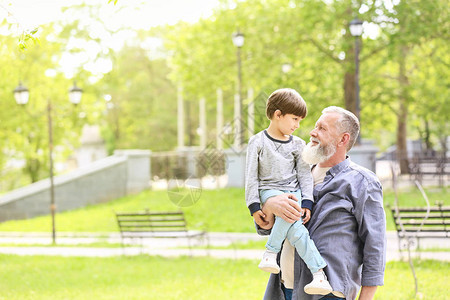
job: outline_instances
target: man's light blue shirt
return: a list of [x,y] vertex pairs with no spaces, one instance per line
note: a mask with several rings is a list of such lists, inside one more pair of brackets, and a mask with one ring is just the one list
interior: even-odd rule
[[[333,290],[342,292],[349,299],[355,299],[361,286],[379,286],[383,284],[386,256],[386,224],[381,184],[374,173],[352,162],[349,158],[330,169],[322,183],[315,186],[314,195],[315,204],[313,208],[311,219],[306,225],[309,230],[310,235],[328,266],[324,269]],[[302,288],[312,280],[312,276],[303,261],[295,253],[294,284],[293,299],[312,300],[318,299],[323,296],[306,295]],[[264,299],[284,299],[280,286],[280,276],[272,274],[269,281]],[[259,229],[259,234],[267,234],[267,231]]]

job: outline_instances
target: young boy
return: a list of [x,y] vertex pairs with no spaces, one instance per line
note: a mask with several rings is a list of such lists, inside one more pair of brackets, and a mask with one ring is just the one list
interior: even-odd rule
[[[277,90],[268,97],[266,108],[266,114],[270,122],[269,127],[250,138],[247,151],[246,166],[246,178],[245,189],[246,203],[255,222],[260,226],[268,225],[267,220],[273,216],[265,216],[260,207],[271,197],[285,193],[294,194],[301,203],[303,217],[308,221],[313,202],[313,181],[309,165],[304,162],[301,155],[305,142],[292,134],[299,126],[299,122],[306,117],[307,113],[306,103],[297,91],[285,88]],[[289,235],[293,237],[290,241],[313,274],[313,281],[304,287],[305,293],[325,295],[331,293],[332,289],[323,271],[326,263],[321,256],[301,220],[292,224],[285,221],[280,217],[276,216],[275,221],[266,245],[266,250],[259,265],[262,270],[276,274],[281,271],[277,263],[277,255],[289,231]]]

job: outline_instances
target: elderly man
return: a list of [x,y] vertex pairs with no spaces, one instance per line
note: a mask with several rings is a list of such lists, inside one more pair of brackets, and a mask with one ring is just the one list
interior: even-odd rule
[[[353,145],[359,133],[359,122],[355,115],[344,109],[332,106],[325,109],[310,134],[311,138],[303,153],[303,159],[314,166],[312,170],[314,181],[314,205],[311,217],[306,226],[319,251],[328,265],[324,270],[334,291],[327,296],[315,296],[304,293],[303,287],[312,280],[311,274],[292,246],[301,238],[289,231],[280,256],[281,274],[271,274],[267,287],[264,299],[272,300],[293,299],[307,300],[326,299],[355,299],[362,285],[359,300],[373,299],[377,286],[383,285],[386,250],[385,229],[386,225],[381,185],[374,173],[352,162],[347,154]],[[268,199],[262,210],[268,215],[274,214],[291,223],[301,219],[300,208],[293,195],[285,194]],[[257,228],[260,234],[270,233],[271,223],[265,228]]]

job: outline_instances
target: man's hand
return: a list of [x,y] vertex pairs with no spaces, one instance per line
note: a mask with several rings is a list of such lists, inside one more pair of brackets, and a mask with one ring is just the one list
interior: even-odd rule
[[360,294],[358,299],[361,300],[372,300],[374,297],[375,293],[377,289],[377,286],[362,286]]
[[302,208],[301,210],[303,222],[303,224],[306,224],[310,219],[311,215],[311,211],[307,208]]
[[269,215],[271,213],[284,219],[286,222],[293,223],[296,221],[300,220],[301,216],[301,208],[296,197],[292,194],[285,193],[285,194],[278,195],[274,197],[269,198],[266,202],[263,207],[263,211],[265,215]]

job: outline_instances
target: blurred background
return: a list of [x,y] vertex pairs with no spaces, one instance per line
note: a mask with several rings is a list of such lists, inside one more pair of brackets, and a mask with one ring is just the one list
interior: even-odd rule
[[[263,113],[266,97],[274,90],[281,87],[290,87],[299,91],[308,104],[309,114],[295,133],[308,141],[308,134],[323,108],[329,105],[343,106],[359,115],[362,123],[362,139],[371,139],[379,152],[396,153],[403,173],[408,173],[407,161],[401,162],[408,152],[446,153],[448,146],[449,122],[449,36],[448,7],[446,1],[240,1],[109,1],[2,1],[0,8],[1,69],[0,84],[1,110],[0,191],[4,192],[48,177],[48,135],[46,111],[48,99],[52,102],[55,172],[60,173],[89,161],[113,154],[115,149],[148,149],[154,152],[167,152],[188,147],[226,148],[245,144],[251,134],[266,128],[268,123]],[[29,102],[25,105],[17,105],[13,92],[20,83],[29,91]],[[82,99],[76,107],[69,102],[69,90],[74,84],[82,90]],[[354,37],[350,31],[350,23],[356,19],[361,21],[361,32]],[[252,126],[247,116],[248,104],[255,102]],[[242,44],[237,46],[232,41],[237,32],[242,35]],[[152,176],[164,177],[160,170],[154,170]],[[86,151],[93,143],[97,143],[95,150]]]

